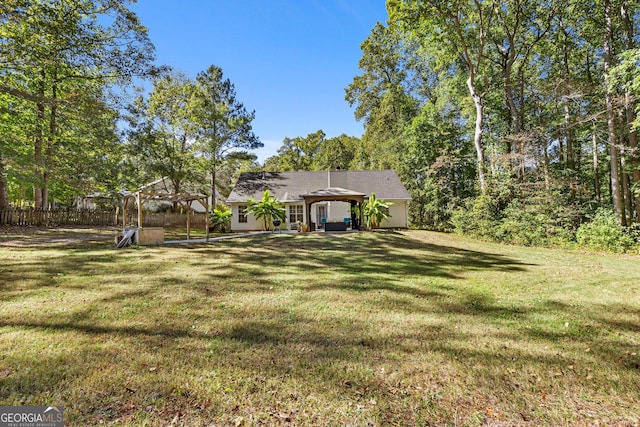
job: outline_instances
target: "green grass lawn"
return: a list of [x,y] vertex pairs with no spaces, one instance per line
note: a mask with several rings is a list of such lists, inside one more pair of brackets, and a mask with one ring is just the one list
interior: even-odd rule
[[0,403],[4,405],[64,405],[66,425],[314,425],[621,425],[638,426],[640,414],[640,257],[504,246],[469,240],[458,236],[417,231],[349,234],[278,234],[228,240],[204,245],[153,247],[113,250],[112,241],[53,246],[9,244],[0,238]]

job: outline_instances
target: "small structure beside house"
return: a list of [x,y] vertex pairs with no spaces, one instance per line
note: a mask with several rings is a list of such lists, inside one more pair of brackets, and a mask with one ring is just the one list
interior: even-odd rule
[[133,204],[137,210],[137,224],[136,240],[138,245],[155,244],[161,244],[164,240],[164,227],[148,227],[143,224],[143,204],[147,209],[154,210],[180,206],[186,213],[187,240],[190,240],[192,212],[205,214],[205,239],[209,239],[209,222],[206,216],[211,200],[211,196],[207,196],[201,187],[193,184],[184,186],[185,189],[192,189],[195,193],[172,193],[173,187],[166,176],[143,186],[136,193],[123,193],[123,237],[125,237],[127,226],[127,208]]
[[[206,213],[212,201],[211,195],[205,196],[210,192],[210,187],[201,184],[191,183],[186,183],[179,193],[196,194],[202,195],[202,199],[193,200],[191,207],[192,211],[196,213]],[[177,192],[167,176],[161,178],[143,185],[137,190],[145,193],[172,194]],[[94,210],[98,208],[99,203],[110,199],[107,195],[97,192],[93,192],[95,193],[78,196],[74,204],[78,210]],[[167,210],[173,208],[174,202],[167,199],[156,199],[148,202],[145,207],[149,211],[155,212]],[[135,192],[122,191],[116,194],[121,200]],[[224,203],[224,199],[216,188],[216,200]]]
[[233,190],[226,201],[232,211],[231,231],[248,231],[261,229],[263,223],[246,212],[249,199],[260,200],[265,190],[269,189],[272,195],[285,204],[286,214],[286,228],[296,229],[298,224],[307,224],[312,229],[338,230],[346,228],[357,228],[362,224],[358,209],[362,203],[374,193],[378,199],[392,203],[389,209],[390,216],[380,224],[381,228],[408,228],[408,207],[411,197],[394,170],[366,171],[338,171],[290,172],[249,172],[241,174]]
[[[202,194],[204,199],[207,201],[207,205],[203,204],[204,200],[192,200],[191,209],[197,213],[206,213],[208,208],[211,204],[211,196],[204,196],[209,192],[210,188],[206,186],[192,183],[186,183],[179,193],[198,194]],[[172,194],[176,193],[175,189],[168,177],[163,177],[140,187],[139,191],[150,193],[168,193]],[[147,209],[154,210],[161,210],[171,208],[173,204],[170,200],[156,200],[148,203]],[[216,200],[220,201],[224,200],[216,188]]]

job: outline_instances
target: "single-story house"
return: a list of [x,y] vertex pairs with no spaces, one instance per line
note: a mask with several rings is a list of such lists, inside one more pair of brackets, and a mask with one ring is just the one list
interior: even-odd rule
[[382,222],[381,228],[406,228],[408,224],[408,207],[411,197],[394,170],[364,171],[338,171],[288,172],[249,172],[241,174],[234,188],[226,201],[232,211],[231,230],[236,231],[258,230],[262,228],[262,222],[246,212],[249,199],[261,200],[266,189],[270,190],[270,194],[285,204],[286,214],[286,222],[280,228],[296,229],[298,223],[307,224],[312,229],[335,229],[333,225],[347,224],[347,227],[358,227],[361,221],[357,208],[374,193],[376,198],[391,203],[389,210],[390,217]]

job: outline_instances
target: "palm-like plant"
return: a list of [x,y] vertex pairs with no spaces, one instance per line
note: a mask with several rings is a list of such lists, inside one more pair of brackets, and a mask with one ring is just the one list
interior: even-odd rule
[[375,194],[373,192],[369,199],[363,204],[362,211],[365,217],[367,227],[372,228],[377,228],[383,220],[390,217],[387,209],[393,204],[376,198]]
[[231,222],[232,217],[232,213],[226,206],[222,205],[218,205],[210,216],[211,218],[211,222],[214,231],[217,229],[223,232],[226,231],[228,226]]
[[259,202],[253,199],[248,200],[249,205],[248,206],[247,212],[252,214],[258,219],[263,219],[263,229],[268,230],[272,221],[276,218],[283,222],[286,220],[286,213],[284,203],[277,201],[279,200],[271,195],[269,190],[265,190],[263,197]]

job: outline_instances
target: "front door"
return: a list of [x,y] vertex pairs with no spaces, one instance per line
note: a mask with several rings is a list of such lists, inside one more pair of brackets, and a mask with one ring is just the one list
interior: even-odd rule
[[324,205],[317,205],[316,210],[316,221],[317,229],[324,229],[324,223],[322,219],[327,217],[327,206],[323,204]]

